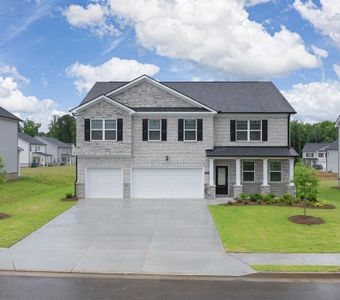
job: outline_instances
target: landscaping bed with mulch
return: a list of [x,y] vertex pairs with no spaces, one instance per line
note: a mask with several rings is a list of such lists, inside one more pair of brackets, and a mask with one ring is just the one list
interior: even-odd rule
[[310,225],[315,225],[324,224],[325,222],[324,220],[318,217],[308,216],[300,215],[296,215],[288,218],[289,220],[290,221],[297,224]]
[[4,213],[0,213],[0,219],[10,218],[9,217],[11,216],[8,214]]

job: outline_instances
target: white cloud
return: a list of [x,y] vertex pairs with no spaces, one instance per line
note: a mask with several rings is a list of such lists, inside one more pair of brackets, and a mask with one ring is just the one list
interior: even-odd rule
[[296,118],[305,121],[316,122],[326,120],[336,120],[340,112],[340,81],[333,81],[331,82],[313,82],[305,84],[295,84],[290,90],[282,91],[284,95],[297,112]]
[[311,46],[313,51],[315,55],[321,58],[326,58],[328,55],[328,51],[327,51],[324,49],[319,48],[313,45]]
[[144,64],[140,63],[135,60],[128,60],[114,57],[100,65],[94,66],[87,64],[81,64],[77,62],[67,67],[66,74],[71,77],[76,79],[74,83],[76,88],[79,92],[88,91],[96,81],[126,81],[131,80],[139,76],[144,74],[152,76],[159,72],[159,67],[155,65],[151,64]]
[[328,36],[335,42],[338,47],[340,47],[340,0],[320,0],[320,8],[311,0],[307,0],[305,3],[300,0],[295,0],[294,6],[304,19],[308,20],[316,29],[320,30],[322,34]]
[[63,14],[66,18],[69,24],[74,27],[83,28],[89,29],[100,36],[107,35],[116,35],[120,33],[113,25],[108,23],[109,12],[107,7],[98,3],[94,4],[90,4],[85,8],[79,5],[71,5],[63,11]]
[[5,65],[0,65],[0,105],[6,109],[24,119],[28,118],[38,122],[42,123],[42,130],[46,130],[53,114],[64,114],[66,113],[57,109],[57,104],[51,99],[41,99],[35,96],[26,96],[20,89],[21,82],[25,83],[29,83],[29,79],[19,74],[16,68]]
[[319,58],[307,51],[302,39],[298,34],[294,33],[283,27],[277,32],[271,35],[261,24],[250,20],[243,1],[237,0],[212,0],[208,1],[204,0],[169,1],[161,0],[110,0],[110,6],[111,12],[121,26],[130,26],[134,28],[138,42],[145,48],[154,50],[157,54],[171,58],[188,60],[216,70],[222,71],[230,77],[267,78],[278,76],[284,76],[296,70],[304,68],[314,68],[319,66]]
[[246,7],[250,7],[265,3],[274,1],[272,0],[244,0],[245,5]]
[[334,64],[333,65],[333,69],[340,81],[340,65]]

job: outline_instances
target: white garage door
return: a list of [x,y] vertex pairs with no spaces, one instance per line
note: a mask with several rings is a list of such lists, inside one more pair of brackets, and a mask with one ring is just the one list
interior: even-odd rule
[[123,188],[122,169],[118,168],[88,168],[86,176],[86,198],[123,198]]
[[189,168],[191,169],[183,168],[140,168],[132,170],[132,198],[204,198],[204,185],[203,168]]

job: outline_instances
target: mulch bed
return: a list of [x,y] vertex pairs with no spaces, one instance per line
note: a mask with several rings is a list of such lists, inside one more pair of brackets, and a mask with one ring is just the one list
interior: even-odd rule
[[333,186],[335,187],[331,187],[334,189],[340,190],[340,186]]
[[[250,206],[254,205],[263,206],[271,206],[290,207],[296,207],[303,208],[305,204],[301,203],[294,203],[290,204],[284,203],[269,203],[264,201],[258,202],[247,200],[248,201],[240,200],[236,200],[235,202],[231,202],[220,204],[222,206]],[[335,206],[331,204],[327,204],[319,207],[307,205],[307,208],[312,209],[335,209]]]
[[318,217],[308,216],[300,215],[296,215],[288,218],[291,222],[298,224],[309,225],[315,225],[324,224],[325,222],[324,220]]
[[9,217],[11,216],[8,214],[4,213],[0,213],[0,219],[10,218]]

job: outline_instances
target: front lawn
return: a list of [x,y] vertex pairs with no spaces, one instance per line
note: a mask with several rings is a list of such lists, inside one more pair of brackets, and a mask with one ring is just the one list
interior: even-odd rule
[[14,244],[34,231],[64,211],[73,206],[75,202],[59,201],[64,197],[66,192],[73,192],[75,176],[75,166],[59,166],[57,167],[50,167],[28,168],[22,169],[22,177],[16,181],[11,181],[0,185],[0,212],[5,213],[11,216],[5,219],[0,219],[0,247],[8,247]]
[[307,214],[325,219],[325,224],[311,226],[294,224],[287,219],[290,216],[304,213],[301,208],[271,206],[210,206],[210,211],[225,248],[229,252],[265,252],[288,253],[340,253],[340,190],[330,188],[338,183],[333,180],[324,180],[320,182],[320,190],[319,199],[328,201],[337,207],[334,209],[308,209]]
[[252,268],[257,271],[262,272],[314,272],[340,272],[340,266],[335,266],[315,265],[251,265]]

